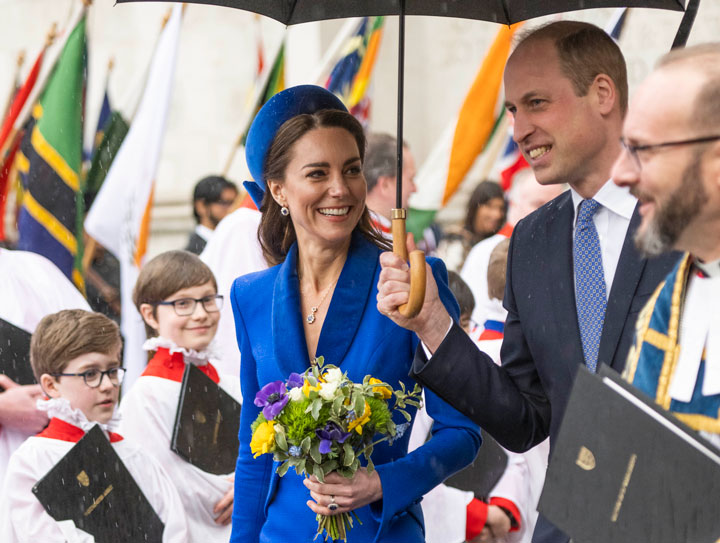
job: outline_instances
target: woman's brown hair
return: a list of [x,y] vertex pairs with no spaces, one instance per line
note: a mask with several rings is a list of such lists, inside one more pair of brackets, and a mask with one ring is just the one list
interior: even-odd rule
[[[292,157],[292,148],[299,139],[312,130],[319,128],[333,127],[342,128],[348,131],[356,141],[361,161],[365,159],[366,140],[362,125],[350,114],[340,110],[321,110],[311,114],[302,114],[288,120],[278,130],[266,156],[263,171],[265,180],[284,181],[287,167]],[[269,190],[266,190],[260,209],[262,213],[258,236],[265,258],[270,266],[283,262],[291,246],[296,240],[296,234],[290,217],[281,215],[281,207],[272,197]],[[366,207],[355,229],[380,248],[386,250],[390,249],[390,244],[373,225]]]

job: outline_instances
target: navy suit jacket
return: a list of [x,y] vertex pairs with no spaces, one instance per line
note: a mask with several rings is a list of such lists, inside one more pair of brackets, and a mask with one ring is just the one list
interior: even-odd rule
[[[570,190],[562,194],[518,223],[514,231],[509,248],[504,306],[508,310],[501,353],[502,367],[496,366],[489,357],[477,349],[458,326],[454,325],[430,361],[419,348],[413,366],[413,377],[467,415],[504,446],[512,451],[524,452],[550,436],[551,451],[563,417],[577,369],[584,361],[576,310],[572,246],[574,210]],[[674,253],[651,259],[642,258],[632,239],[641,221],[636,208],[631,219],[609,295],[597,362],[622,372],[633,337],[636,316],[679,257]],[[540,517],[533,541],[562,542],[569,539]]]
[[[241,356],[241,377],[243,400],[240,428],[240,450],[236,470],[232,541],[245,543],[290,541],[304,543],[313,542],[317,527],[315,515],[305,504],[311,498],[300,477],[291,469],[280,479],[270,454],[254,459],[250,451],[251,425],[261,409],[252,404],[257,390],[271,381],[286,380],[291,372],[302,373],[310,366],[300,310],[299,284],[297,273],[297,245],[291,249],[284,263],[264,271],[238,278],[233,285],[231,295]],[[434,418],[433,437],[423,446],[408,454],[409,430],[391,446],[387,442],[376,445],[372,457],[383,487],[383,499],[356,511],[363,524],[354,523],[349,540],[360,543],[373,541],[413,543],[425,541],[420,500],[425,493],[474,459],[481,443],[478,426],[430,392],[426,394],[427,411]],[[376,302],[380,250],[359,234],[354,234],[348,256],[336,286],[320,336],[316,353],[346,372],[351,380],[359,382],[369,373],[397,388],[399,380],[411,388],[415,385],[408,375],[419,339],[413,333],[399,327],[377,311]],[[441,260],[429,259],[434,275],[440,286],[441,297],[452,316],[457,317],[458,307],[447,285],[447,273]],[[396,423],[406,422],[401,415],[395,419]]]

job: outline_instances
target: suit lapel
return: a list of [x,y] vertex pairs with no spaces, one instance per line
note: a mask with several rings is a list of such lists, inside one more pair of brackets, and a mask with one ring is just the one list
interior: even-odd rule
[[560,197],[554,213],[547,218],[547,237],[546,244],[538,249],[548,251],[551,264],[549,282],[552,286],[549,290],[551,295],[558,335],[557,340],[566,343],[567,348],[562,350],[569,355],[563,358],[574,376],[574,366],[578,363],[584,363],[584,359],[577,317],[573,256],[573,238],[572,240],[574,212],[571,194],[569,190]]
[[286,377],[292,372],[302,373],[308,368],[309,363],[302,321],[299,316],[300,312],[299,285],[297,270],[297,245],[293,244],[285,260],[281,265],[275,281],[272,302],[272,341],[276,362],[282,374]]
[[357,332],[373,285],[377,267],[379,263],[378,256],[379,250],[359,233],[354,233],[347,259],[338,281],[323,325],[316,352],[316,356],[324,356],[326,362],[338,366],[342,363]]
[[628,314],[631,303],[646,264],[647,259],[643,258],[635,246],[634,236],[641,219],[636,206],[630,221],[614,278],[606,310],[598,357],[598,363],[612,364]]

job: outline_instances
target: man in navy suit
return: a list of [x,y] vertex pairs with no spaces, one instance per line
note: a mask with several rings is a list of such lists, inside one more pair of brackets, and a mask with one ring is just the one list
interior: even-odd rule
[[[565,21],[548,24],[525,36],[508,60],[505,72],[506,109],[514,117],[514,138],[541,184],[567,183],[571,188],[517,224],[510,242],[504,305],[508,311],[501,354],[502,367],[495,366],[487,355],[477,350],[440,304],[431,278],[424,308],[415,319],[403,319],[396,308],[407,300],[409,277],[406,264],[389,252],[380,256],[383,269],[379,284],[378,309],[403,327],[413,329],[424,343],[417,351],[412,371],[414,378],[470,417],[509,450],[524,452],[550,436],[551,449],[561,423],[576,370],[583,363],[594,371],[601,362],[621,372],[633,337],[636,315],[679,256],[674,254],[647,261],[637,250],[632,239],[640,221],[636,199],[609,179],[613,163],[620,152],[620,136],[628,99],[625,61],[617,45],[600,28],[584,23]],[[569,539],[541,516],[532,541],[565,543]]]

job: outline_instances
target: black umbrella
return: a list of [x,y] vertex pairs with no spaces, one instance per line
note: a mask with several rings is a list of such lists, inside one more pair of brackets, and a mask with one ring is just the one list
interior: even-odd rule
[[[397,181],[402,180],[404,68],[404,15],[442,16],[481,20],[509,25],[520,21],[556,13],[593,8],[622,7],[636,7],[655,8],[682,11],[684,7],[684,0],[191,0],[191,3],[223,6],[241,9],[269,17],[287,25],[348,17],[399,15],[399,25],[397,124]],[[408,304],[400,308],[402,314],[411,318],[420,311],[424,299],[425,277],[424,253],[415,250],[411,256],[411,295]],[[393,212],[393,251],[407,260],[408,256],[405,244],[405,211],[402,207],[402,184],[398,181],[396,192],[396,208]],[[156,0],[116,0],[121,3]]]

